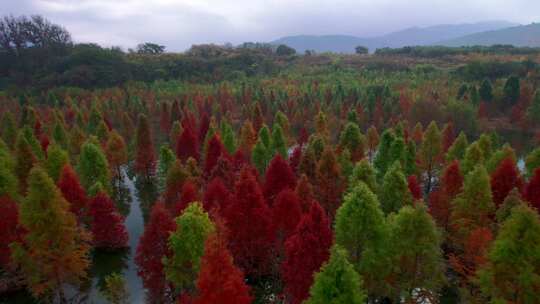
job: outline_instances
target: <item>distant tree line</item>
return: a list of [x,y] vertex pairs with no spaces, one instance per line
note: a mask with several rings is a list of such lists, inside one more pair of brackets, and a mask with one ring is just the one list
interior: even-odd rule
[[408,46],[400,48],[380,48],[375,51],[375,55],[405,55],[413,57],[427,57],[429,58],[453,55],[466,55],[475,53],[488,54],[499,54],[522,55],[533,55],[540,54],[540,48],[526,47],[516,47],[512,45],[493,45],[491,46],[464,46],[458,47],[436,46]]

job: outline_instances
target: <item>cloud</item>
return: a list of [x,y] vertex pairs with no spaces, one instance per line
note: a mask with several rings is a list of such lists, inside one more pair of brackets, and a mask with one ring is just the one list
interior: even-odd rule
[[192,44],[213,42],[218,43],[231,42],[236,44],[246,41],[269,41],[285,35],[302,34],[347,34],[361,36],[373,36],[413,26],[427,26],[435,24],[473,22],[488,20],[505,20],[522,23],[540,21],[540,1],[534,0],[362,0],[337,0],[331,1],[313,0],[119,0],[3,0],[0,14],[41,14],[56,23],[64,25],[78,42],[95,42],[105,45],[119,45],[125,48],[132,47],[141,42],[150,41],[166,45],[169,50],[184,50]]

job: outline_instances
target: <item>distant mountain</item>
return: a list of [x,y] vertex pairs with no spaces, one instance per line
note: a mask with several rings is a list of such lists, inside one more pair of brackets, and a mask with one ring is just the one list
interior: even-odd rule
[[271,42],[273,44],[284,44],[294,48],[300,53],[310,50],[314,50],[317,52],[324,52],[353,53],[356,46],[361,45],[367,47],[373,52],[376,48],[387,47],[399,47],[417,45],[430,45],[437,42],[449,40],[468,35],[482,32],[502,29],[516,26],[517,24],[504,21],[489,21],[470,24],[444,25],[439,25],[422,28],[415,27],[377,37],[369,38],[364,38],[346,35],[324,35],[320,36],[312,35],[287,36]]
[[495,44],[510,44],[516,46],[540,47],[540,23],[533,23],[529,25],[516,26],[498,30],[493,30],[472,34],[457,38],[443,41],[441,41],[437,44],[448,46],[482,45],[487,46]]

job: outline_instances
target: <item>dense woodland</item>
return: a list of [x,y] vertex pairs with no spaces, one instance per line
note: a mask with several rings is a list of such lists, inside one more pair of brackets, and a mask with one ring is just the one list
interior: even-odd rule
[[[37,17],[24,19],[25,25],[44,24],[53,38],[13,44],[7,29],[17,18],[5,18],[0,24],[1,64],[0,123],[0,300],[9,303],[21,292],[43,303],[84,303],[96,256],[128,248],[124,179],[135,180],[146,225],[134,253],[139,274],[149,303],[540,303],[540,58],[537,51],[496,46],[490,52],[484,49],[422,51],[384,50],[375,55],[295,54],[290,48],[248,43],[238,47],[209,45],[195,46],[183,54],[164,53],[164,47],[149,43],[129,52],[86,44],[74,44],[65,30]],[[130,303],[122,272],[100,273],[99,290],[110,303]]]

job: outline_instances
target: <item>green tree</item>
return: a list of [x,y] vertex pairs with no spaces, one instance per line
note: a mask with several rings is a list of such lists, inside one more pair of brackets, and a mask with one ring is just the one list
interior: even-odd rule
[[458,240],[463,240],[476,228],[490,227],[495,213],[495,206],[493,202],[489,176],[485,168],[481,165],[477,165],[471,172],[466,175],[463,187],[463,191],[452,201],[451,214],[451,221],[456,232],[455,236]]
[[195,287],[195,281],[199,272],[201,258],[204,252],[204,247],[206,239],[214,230],[214,226],[208,215],[203,209],[201,203],[195,202],[190,204],[176,220],[177,227],[176,231],[171,234],[168,241],[168,246],[172,253],[171,257],[164,257],[163,261],[166,278],[180,291],[192,291]]
[[79,284],[86,276],[86,271],[89,265],[89,234],[78,225],[74,214],[69,211],[69,204],[63,197],[61,193],[52,180],[41,168],[37,167],[30,171],[28,193],[20,207],[20,223],[27,232],[21,242],[16,242],[11,245],[13,259],[18,266],[27,284],[35,297],[49,299],[53,302],[65,302],[64,289],[64,284]]
[[525,160],[525,166],[527,171],[527,175],[530,177],[532,176],[535,169],[540,167],[540,147],[534,150],[528,154]]
[[466,150],[461,166],[463,174],[465,175],[473,170],[476,166],[480,164],[484,164],[484,160],[485,160],[482,148],[481,147],[477,140],[469,146]]
[[409,190],[407,180],[403,173],[399,162],[395,162],[386,173],[383,179],[383,182],[379,190],[379,197],[382,209],[387,214],[394,212],[398,212],[400,208],[406,205],[411,205],[413,201],[412,195]]
[[537,124],[538,125],[540,121],[540,90],[537,90],[533,100],[530,106],[528,107],[527,112],[527,118],[532,122]]
[[39,161],[43,161],[45,158],[45,154],[43,150],[41,145],[35,136],[33,130],[31,129],[27,126],[25,126],[20,131],[23,135],[30,146],[32,151],[34,155]]
[[[348,149],[354,161],[358,161],[363,157],[364,153],[364,142],[365,140],[357,124],[349,121],[344,129],[341,134],[339,140],[339,145],[340,149]],[[354,111],[350,113],[355,113]]]
[[478,106],[480,102],[480,97],[481,99],[478,89],[477,90],[476,86],[471,86],[470,89],[470,98],[471,102],[474,106]]
[[432,121],[429,125],[427,129],[424,133],[422,144],[420,147],[419,156],[421,169],[426,173],[426,179],[424,183],[425,187],[425,193],[429,193],[432,188],[433,179],[440,166],[439,157],[441,153],[442,149],[442,139],[440,131],[436,123]]
[[17,190],[18,192],[18,183],[17,178],[14,172],[15,162],[12,157],[7,147],[4,142],[0,138],[0,197],[7,195],[14,199],[18,197]]
[[469,146],[467,138],[464,132],[460,132],[460,133],[451,146],[447,152],[446,157],[446,161],[450,162],[454,160],[462,160],[465,154],[465,152],[468,146]]
[[378,148],[378,150],[373,163],[377,173],[377,180],[381,181],[385,174],[388,168],[392,165],[391,156],[390,152],[391,146],[394,140],[394,136],[391,129],[386,129],[381,136],[381,139]]
[[252,160],[254,165],[262,175],[265,171],[267,167],[270,160],[269,157],[270,154],[267,148],[261,139],[258,139],[252,151]]
[[27,178],[30,171],[34,165],[37,161],[32,149],[25,136],[19,131],[15,147],[15,166],[14,170],[18,178],[18,181],[20,193],[26,193]]
[[228,153],[233,154],[235,153],[237,146],[236,137],[234,132],[230,124],[226,122],[222,122],[221,127],[221,131],[223,135],[223,144],[226,149]]
[[2,115],[2,120],[0,125],[1,133],[1,137],[6,144],[10,147],[13,147],[15,144],[17,136],[17,127],[15,119],[12,113],[8,111],[7,111]]
[[320,272],[315,275],[314,282],[310,290],[310,296],[306,303],[309,304],[359,304],[364,303],[366,297],[362,287],[362,279],[358,273],[354,270],[353,265],[348,262],[347,257],[347,252],[338,245],[334,245],[332,249],[329,261],[321,267]]
[[487,262],[478,272],[478,283],[483,293],[491,303],[537,303],[540,286],[540,220],[537,212],[529,207],[522,205],[513,208],[510,216],[503,224],[488,254]]
[[491,102],[493,99],[493,95],[491,81],[490,83],[489,79],[484,79],[479,89],[479,93],[481,100],[487,102]]
[[403,166],[404,168],[404,172],[406,176],[415,175],[417,174],[417,169],[416,160],[417,156],[416,149],[416,145],[414,141],[410,140],[409,140],[406,147]]
[[160,148],[158,162],[157,171],[158,187],[162,192],[165,188],[167,176],[169,169],[173,164],[176,160],[176,156],[174,152],[166,145],[162,145]]
[[437,300],[438,292],[445,282],[444,273],[445,269],[441,248],[441,235],[423,203],[419,203],[414,207],[405,205],[390,221],[391,230],[392,266],[392,283],[395,297],[403,298],[406,303],[421,303],[427,299]]
[[346,195],[343,203],[336,213],[335,224],[335,242],[347,251],[349,261],[354,265],[356,270],[361,274],[365,281],[366,288],[369,294],[377,294],[381,295],[384,287],[384,277],[387,272],[387,256],[388,232],[385,218],[377,198],[364,182],[358,181],[349,193]]
[[57,144],[53,144],[48,147],[47,154],[47,159],[44,166],[47,172],[54,182],[58,182],[61,173],[64,166],[69,163],[69,158],[68,153],[64,150]]
[[510,104],[508,105],[512,105],[516,104],[519,99],[520,95],[520,81],[518,77],[516,76],[510,76],[507,80],[504,87],[504,96],[505,100]]
[[361,55],[363,55],[368,54],[368,50],[369,51],[367,47],[361,46],[356,46],[355,49],[355,53]]
[[349,178],[349,189],[352,190],[357,184],[361,182],[365,183],[368,187],[373,193],[377,193],[377,184],[375,175],[375,171],[368,160],[365,158],[356,163],[351,174]]
[[271,153],[270,157],[273,158],[276,153],[279,153],[283,158],[284,159],[288,159],[288,148],[287,146],[286,139],[284,136],[283,131],[280,125],[278,124],[274,126],[272,131],[271,148]]
[[53,141],[57,144],[63,149],[67,149],[68,147],[68,135],[64,126],[64,124],[59,121],[57,121],[54,126],[52,134]]
[[100,147],[89,140],[82,147],[77,167],[77,171],[79,175],[82,184],[87,192],[92,186],[98,182],[104,187],[106,192],[110,194],[110,172],[108,162]]
[[127,288],[125,279],[121,273],[113,273],[105,277],[105,288],[102,292],[105,298],[112,304],[118,304],[129,303],[129,294]]

